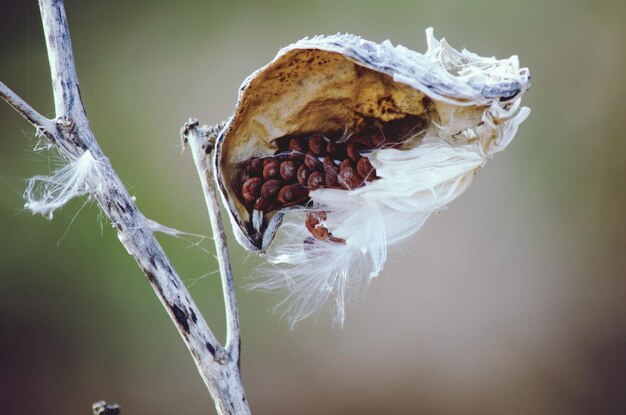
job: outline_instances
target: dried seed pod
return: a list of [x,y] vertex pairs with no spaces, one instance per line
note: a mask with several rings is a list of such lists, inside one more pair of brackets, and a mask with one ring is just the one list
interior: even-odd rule
[[280,177],[280,165],[278,161],[276,160],[270,160],[270,161],[266,163],[263,169],[263,179],[266,180],[278,178]]
[[316,171],[310,174],[307,181],[307,187],[313,190],[323,187],[325,183],[325,177],[323,173]]
[[321,134],[317,134],[310,137],[307,142],[310,150],[315,156],[321,156],[325,155],[327,143],[323,136]]
[[263,198],[270,199],[274,198],[278,193],[283,184],[282,180],[276,179],[270,179],[263,184],[261,190],[261,195]]
[[371,181],[377,178],[376,172],[371,163],[367,157],[363,157],[357,161],[356,167],[358,174],[362,177],[367,181]]
[[259,177],[253,177],[244,182],[242,189],[242,194],[247,202],[253,202],[260,196],[263,183],[262,179]]
[[339,174],[337,178],[338,184],[348,190],[356,189],[362,185],[364,180],[357,172],[354,168],[350,167],[345,167]]
[[298,167],[293,160],[287,160],[280,163],[280,177],[287,182],[291,182],[296,180],[296,174]]
[[285,207],[303,203],[307,200],[308,196],[308,191],[298,184],[290,184],[292,185],[287,185],[281,188],[277,196],[277,200]]
[[298,168],[297,175],[297,179],[299,184],[303,186],[307,186],[308,179],[310,174],[310,170],[305,166],[307,165],[302,165]]
[[[292,322],[310,315],[328,299],[332,297],[337,321],[343,322],[344,293],[354,297],[353,287],[362,287],[381,271],[387,252],[387,243],[399,243],[420,228],[430,213],[449,203],[467,189],[477,170],[494,154],[507,146],[530,111],[521,106],[521,97],[530,85],[529,71],[520,67],[517,57],[509,59],[482,58],[467,51],[457,51],[444,42],[436,40],[428,31],[428,52],[420,54],[387,42],[376,44],[351,35],[342,35],[305,39],[280,51],[275,59],[249,77],[242,86],[235,112],[217,137],[214,156],[216,178],[239,242],[249,250],[266,251],[266,258],[275,265],[268,273],[271,280],[264,287],[284,288],[301,302],[290,307]],[[300,151],[289,140],[295,137],[307,137],[315,133],[334,138],[360,134],[364,140],[349,139],[345,152],[356,166],[345,165],[341,173],[342,187],[309,192],[310,204],[328,212],[322,225],[329,234],[325,240],[309,240],[310,229],[300,215],[306,208],[278,209],[280,201],[257,199],[258,209],[251,211],[242,193],[242,183],[250,177],[260,177],[245,170],[252,158],[273,158],[282,151],[290,151],[289,158],[314,173],[303,175],[311,189],[326,185],[327,172],[317,158],[327,154],[336,160],[343,160],[329,140],[319,156],[304,141],[302,151],[310,152],[308,157],[293,158]],[[375,172],[381,177],[353,191],[344,191]],[[271,244],[285,214],[290,224],[281,238]],[[367,152],[366,158],[377,170],[370,170],[363,156]],[[324,232],[315,225],[314,232]]]
[[[463,165],[468,168],[451,176],[457,185],[452,192],[446,183],[435,183],[449,202],[466,188],[478,165],[482,165],[487,158],[510,143],[519,123],[528,115],[528,110],[520,106],[520,98],[530,85],[528,70],[520,68],[517,58],[498,60],[455,50],[443,42],[436,41],[429,31],[429,49],[425,55],[388,43],[376,44],[351,35],[342,35],[305,39],[281,50],[275,59],[248,78],[242,86],[235,112],[216,139],[215,154],[215,173],[238,241],[249,250],[268,250],[282,219],[283,212],[264,209],[263,226],[252,226],[252,213],[242,195],[241,183],[250,177],[259,177],[263,174],[253,168],[258,162],[249,162],[253,158],[274,158],[279,147],[279,139],[290,137],[280,150],[289,150],[292,156],[300,152],[296,137],[305,137],[317,132],[327,137],[340,137],[346,131],[360,131],[371,138],[371,146],[364,149],[352,147],[349,156],[355,163],[362,157],[358,152],[372,150],[367,156],[376,167],[381,178],[362,189],[363,198],[379,195],[398,202],[398,206],[413,206],[406,199],[408,193],[394,193],[394,189],[402,187],[388,181],[387,177],[400,177],[394,174],[383,174],[394,162],[394,156],[387,154],[388,131],[398,134],[396,147],[404,152],[404,165],[416,164],[410,172],[402,172],[407,178],[426,170],[426,148],[420,153],[421,147],[429,142],[420,140],[400,145],[405,135],[429,129],[433,138],[441,138],[442,149],[449,148],[463,160],[472,160]],[[299,184],[305,179],[308,186],[312,176],[324,178],[320,161],[312,154],[304,160],[307,171],[318,171],[316,176],[298,168]],[[425,209],[435,209],[433,202],[422,202],[410,218],[416,218],[412,229],[419,229]],[[330,201],[321,197],[332,196],[341,199],[340,189],[329,192],[315,192],[314,204],[322,205]],[[326,143],[325,152],[337,160],[343,160],[345,156],[335,153],[334,139]],[[363,126],[385,132],[384,140],[365,130]],[[463,151],[466,131],[474,146]],[[347,246],[356,242],[347,235],[339,234],[336,239],[345,239]],[[413,180],[401,186],[417,186],[424,180]],[[376,246],[367,246],[362,252],[379,252]],[[416,198],[428,193],[413,189]],[[376,275],[380,268],[374,267],[370,275]],[[309,145],[301,142],[303,153]],[[350,191],[352,197],[362,197]],[[435,168],[446,167],[440,163]]]

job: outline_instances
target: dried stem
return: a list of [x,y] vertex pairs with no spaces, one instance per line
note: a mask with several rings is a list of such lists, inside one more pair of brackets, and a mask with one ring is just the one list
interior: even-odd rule
[[216,248],[216,255],[219,265],[224,296],[227,322],[227,336],[226,347],[233,357],[238,356],[240,347],[240,333],[237,303],[234,284],[225,234],[215,189],[216,183],[209,160],[216,136],[223,124],[212,127],[204,126],[200,127],[198,121],[194,119],[190,119],[181,130],[181,135],[184,143],[189,145],[192,153],[203,191],[212,229],[214,233],[214,240]]
[[79,86],[65,11],[62,0],[39,0],[39,4],[43,23],[51,73],[56,118],[67,118],[75,121],[88,122],[80,94]]
[[115,404],[110,404],[105,401],[100,401],[92,404],[92,411],[93,415],[120,415],[121,411],[119,405]]
[[7,87],[4,83],[0,81],[0,97],[5,101],[17,112],[27,120],[34,126],[35,126],[38,132],[46,135],[49,140],[53,142],[57,141],[56,126],[54,121],[42,116],[28,104]]
[[225,302],[227,307],[229,333],[227,347],[222,347],[210,329],[195,303],[161,247],[156,240],[144,216],[139,210],[99,146],[92,131],[81,99],[64,7],[62,0],[39,0],[50,65],[56,113],[55,120],[49,120],[38,113],[4,85],[0,82],[0,96],[12,107],[32,124],[60,150],[61,155],[70,160],[76,160],[88,150],[97,163],[100,182],[90,183],[91,195],[97,202],[118,233],[120,241],[137,262],[173,321],[193,357],[197,367],[215,402],[219,414],[249,414],[249,410],[239,372],[239,325],[232,277],[228,260],[219,217],[212,215],[211,221],[217,236],[219,265],[223,274]]

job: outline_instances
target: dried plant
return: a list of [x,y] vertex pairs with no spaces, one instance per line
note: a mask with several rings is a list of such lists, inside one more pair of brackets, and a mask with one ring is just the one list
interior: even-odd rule
[[[270,264],[256,288],[286,290],[289,294],[281,305],[293,324],[317,311],[327,300],[332,299],[335,321],[344,322],[344,304],[350,296],[359,296],[370,280],[382,271],[388,248],[398,245],[417,232],[431,213],[443,208],[467,188],[476,172],[492,155],[507,146],[530,111],[519,103],[529,84],[528,70],[520,68],[516,57],[500,60],[453,49],[427,31],[428,51],[423,55],[387,42],[377,44],[349,35],[307,38],[281,50],[276,58],[244,81],[234,115],[225,123],[208,128],[191,119],[182,130],[183,141],[190,147],[201,182],[214,235],[227,317],[226,345],[220,345],[152,233],[164,229],[143,216],[96,141],[81,101],[63,0],[39,0],[51,69],[56,114],[53,120],[43,117],[0,81],[0,97],[24,117],[51,143],[66,163],[51,176],[35,176],[25,191],[26,209],[48,217],[74,197],[86,196],[96,201],[117,232],[121,243],[138,263],[182,336],[221,414],[250,414],[240,375],[240,339],[237,303],[225,236],[216,195],[216,184],[231,218],[237,241],[249,250],[264,254]],[[120,410],[98,402],[93,411]]]
[[480,57],[465,50],[459,51],[434,38],[432,29],[427,30],[428,50],[424,55],[387,42],[376,44],[351,35],[322,36],[302,40],[280,51],[274,60],[250,76],[243,84],[235,113],[217,139],[215,171],[239,243],[247,249],[263,253],[272,265],[263,271],[253,287],[288,292],[279,308],[294,323],[314,313],[330,299],[336,322],[343,323],[347,298],[360,298],[371,279],[379,275],[386,261],[388,248],[399,245],[419,230],[431,213],[440,210],[466,190],[477,170],[512,141],[519,125],[530,112],[519,104],[530,83],[528,69],[520,68],[517,57],[501,60]]

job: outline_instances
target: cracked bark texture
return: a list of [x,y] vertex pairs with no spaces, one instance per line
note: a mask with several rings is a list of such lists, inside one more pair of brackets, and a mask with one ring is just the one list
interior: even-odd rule
[[[228,330],[226,348],[219,343],[162,248],[156,240],[146,219],[138,208],[98,144],[89,123],[81,98],[63,0],[40,0],[39,3],[50,65],[55,107],[55,119],[49,119],[40,115],[0,81],[0,97],[37,128],[38,134],[45,136],[69,163],[89,151],[97,163],[99,182],[89,183],[90,195],[98,204],[117,232],[121,243],[136,261],[170,316],[191,354],[202,378],[214,399],[219,414],[245,414],[250,413],[242,383],[239,367],[239,327],[236,302],[229,264],[220,264],[220,270],[228,274],[223,276],[225,302],[227,306]],[[218,251],[226,248],[223,230],[213,228]],[[212,224],[220,226],[219,211],[209,209]],[[211,196],[205,194],[208,203]],[[221,255],[220,260],[228,259]]]

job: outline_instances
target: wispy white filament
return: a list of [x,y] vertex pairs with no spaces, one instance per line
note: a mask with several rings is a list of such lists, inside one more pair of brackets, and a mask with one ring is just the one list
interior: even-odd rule
[[[432,213],[442,209],[466,190],[471,183],[477,170],[496,153],[507,147],[515,135],[519,124],[528,117],[530,110],[521,106],[521,97],[530,82],[528,70],[520,67],[516,56],[506,59],[485,58],[464,50],[458,51],[449,46],[446,41],[434,39],[432,29],[427,29],[428,51],[423,55],[387,42],[377,45],[350,35],[341,35],[305,39],[281,51],[279,55],[298,48],[318,48],[344,54],[357,62],[375,70],[388,71],[395,82],[402,83],[421,91],[432,100],[434,110],[429,129],[409,139],[401,149],[377,149],[367,155],[379,178],[355,190],[321,189],[310,192],[311,206],[286,211],[281,227],[266,254],[271,266],[253,287],[286,292],[287,296],[277,308],[294,324],[316,312],[325,302],[330,304],[335,322],[342,324],[345,317],[345,305],[350,298],[361,298],[371,280],[381,272],[387,257],[388,248],[405,241],[419,230]],[[326,219],[322,224],[336,237],[346,242],[319,241],[302,243],[312,236],[304,224],[306,213],[311,210],[326,211]]]
[[[525,107],[505,123],[501,122],[491,128],[480,125],[453,136],[447,135],[447,131],[455,130],[449,126],[434,126],[422,137],[415,137],[416,145],[406,150],[392,149],[377,149],[367,156],[380,178],[354,190],[320,189],[310,193],[313,206],[287,212],[276,239],[266,254],[271,267],[263,272],[267,275],[253,286],[262,289],[284,291],[288,294],[277,310],[288,317],[292,325],[316,312],[324,303],[329,302],[335,322],[342,324],[345,317],[345,306],[349,299],[361,299],[370,281],[381,272],[387,256],[387,249],[406,240],[419,230],[431,214],[443,208],[466,190],[471,183],[477,169],[481,167],[494,152],[502,150],[512,139],[518,126],[529,114]],[[302,243],[311,236],[304,224],[304,218],[308,210],[325,210],[328,218],[322,223],[335,237],[345,239],[345,244],[318,240],[312,245]]]
[[41,214],[51,219],[55,210],[59,209],[75,197],[89,194],[100,182],[99,178],[101,174],[98,162],[88,149],[79,158],[72,160],[49,176],[38,175],[30,179],[24,194],[25,202],[25,208],[29,210],[34,214]]

